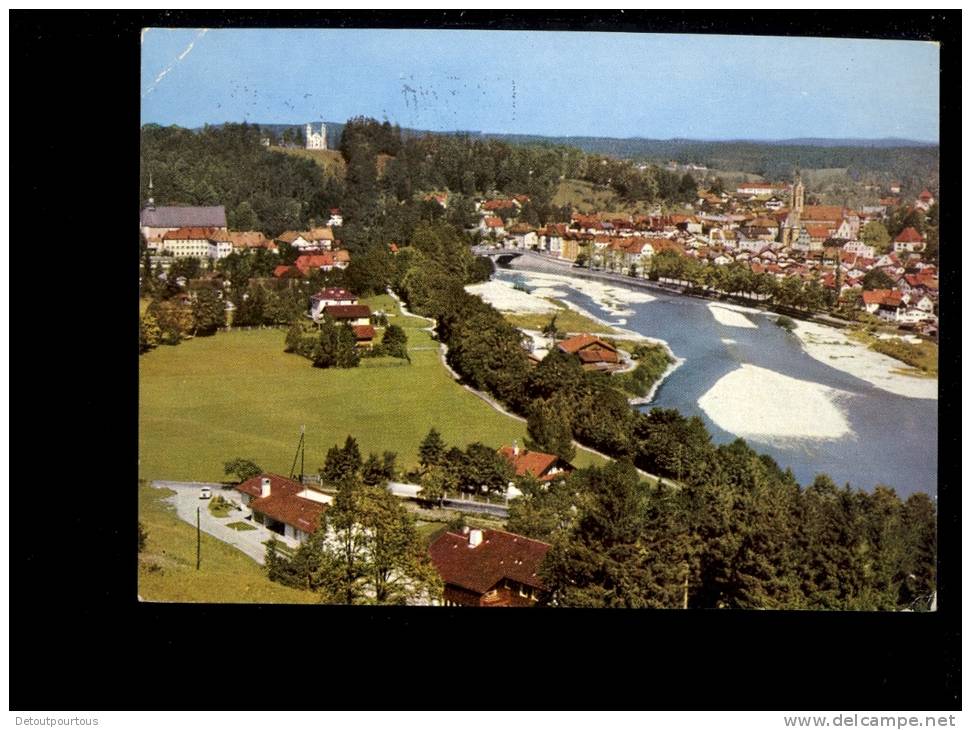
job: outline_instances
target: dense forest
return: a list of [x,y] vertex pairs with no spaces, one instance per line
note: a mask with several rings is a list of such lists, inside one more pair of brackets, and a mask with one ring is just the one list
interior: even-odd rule
[[205,128],[197,133],[184,128],[147,125],[142,128],[141,147],[140,201],[148,200],[150,179],[156,205],[225,205],[229,227],[238,230],[260,230],[276,236],[288,229],[303,229],[313,220],[326,220],[328,208],[339,195],[328,193],[333,188],[340,189],[340,181],[325,177],[312,161],[269,150],[260,144],[259,128],[245,124]]
[[[515,146],[533,146],[571,149],[593,156],[659,163],[671,161],[701,164],[713,169],[744,171],[774,179],[790,179],[795,164],[807,169],[847,168],[851,178],[857,180],[867,177],[891,180],[936,180],[939,161],[939,145],[897,138],[875,139],[851,139],[799,138],[783,140],[735,140],[713,141],[682,139],[616,138],[580,136],[552,137],[537,135],[466,132],[443,133],[403,128],[399,131],[403,139],[456,136],[465,137],[484,142],[493,141]],[[326,123],[331,147],[336,147],[344,128],[344,124]],[[279,136],[288,128],[294,134],[302,134],[303,127],[290,125],[261,125]]]

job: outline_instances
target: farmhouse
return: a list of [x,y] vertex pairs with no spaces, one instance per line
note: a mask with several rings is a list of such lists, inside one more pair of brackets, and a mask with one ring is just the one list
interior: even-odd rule
[[551,545],[504,531],[486,529],[480,530],[466,527],[459,531],[446,531],[428,547],[430,558],[445,584],[444,603],[448,606],[479,606],[492,607],[515,606],[532,606],[545,594],[545,587],[539,576],[540,566]]
[[618,368],[620,364],[619,353],[615,347],[597,337],[587,334],[582,334],[562,341],[557,344],[560,351],[577,356],[585,370],[613,370]]

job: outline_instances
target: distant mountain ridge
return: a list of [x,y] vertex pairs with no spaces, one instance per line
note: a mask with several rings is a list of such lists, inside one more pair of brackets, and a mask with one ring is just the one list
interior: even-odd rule
[[[723,139],[679,138],[619,137],[579,135],[575,136],[556,136],[510,133],[495,133],[462,130],[438,131],[415,129],[401,127],[402,133],[407,136],[438,135],[452,135],[478,137],[515,143],[559,145],[577,147],[587,152],[609,154],[618,148],[629,147],[644,150],[634,154],[649,155],[651,151],[689,147],[698,145],[745,144],[779,146],[891,148],[898,147],[939,147],[938,143],[897,137],[875,138],[837,138],[809,137],[778,139]],[[310,123],[318,130],[321,123],[326,125],[328,136],[328,146],[334,148],[338,146],[344,123],[315,121]],[[250,126],[258,126],[279,135],[286,129],[304,129],[307,124],[268,124],[249,121]],[[192,131],[200,131],[203,127],[196,127]],[[217,127],[223,125],[207,125]]]

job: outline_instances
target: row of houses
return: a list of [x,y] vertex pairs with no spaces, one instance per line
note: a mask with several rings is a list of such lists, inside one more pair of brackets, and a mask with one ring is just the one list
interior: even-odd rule
[[231,231],[227,226],[224,206],[157,206],[150,200],[140,214],[140,228],[150,254],[172,259],[195,258],[202,260],[215,260],[224,258],[235,252],[243,252],[261,248],[273,253],[278,253],[281,245],[286,244],[296,249],[303,255],[321,255],[327,260],[317,268],[327,267],[345,268],[349,259],[346,251],[340,250],[340,242],[335,238],[333,227],[342,224],[343,220],[339,209],[332,209],[327,225],[315,227],[305,231],[287,231],[274,238],[268,238],[260,231]]
[[[543,598],[546,588],[540,574],[541,565],[550,547],[547,543],[505,531],[466,528],[444,531],[431,542],[427,554],[444,582],[443,604],[447,606],[522,607],[534,605]],[[297,543],[305,541],[318,527],[334,497],[292,479],[268,473],[247,480],[236,486],[241,506],[249,510],[253,521]],[[516,444],[500,448],[498,452],[507,459],[517,477],[530,476],[546,483],[568,476],[574,467],[555,455],[521,449]],[[514,495],[519,493],[510,482]]]

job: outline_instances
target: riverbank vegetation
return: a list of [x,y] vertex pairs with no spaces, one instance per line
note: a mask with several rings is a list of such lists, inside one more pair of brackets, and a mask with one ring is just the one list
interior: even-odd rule
[[641,344],[632,349],[631,356],[636,362],[635,368],[631,371],[615,375],[614,379],[622,389],[635,396],[642,397],[646,396],[654,385],[666,371],[674,361],[664,346],[659,344]]
[[[597,333],[608,335],[622,336],[621,332],[615,328],[608,326],[564,306],[558,302],[553,302],[562,308],[556,314],[555,328],[558,333]],[[551,314],[502,313],[508,322],[518,328],[544,332],[550,324]]]

